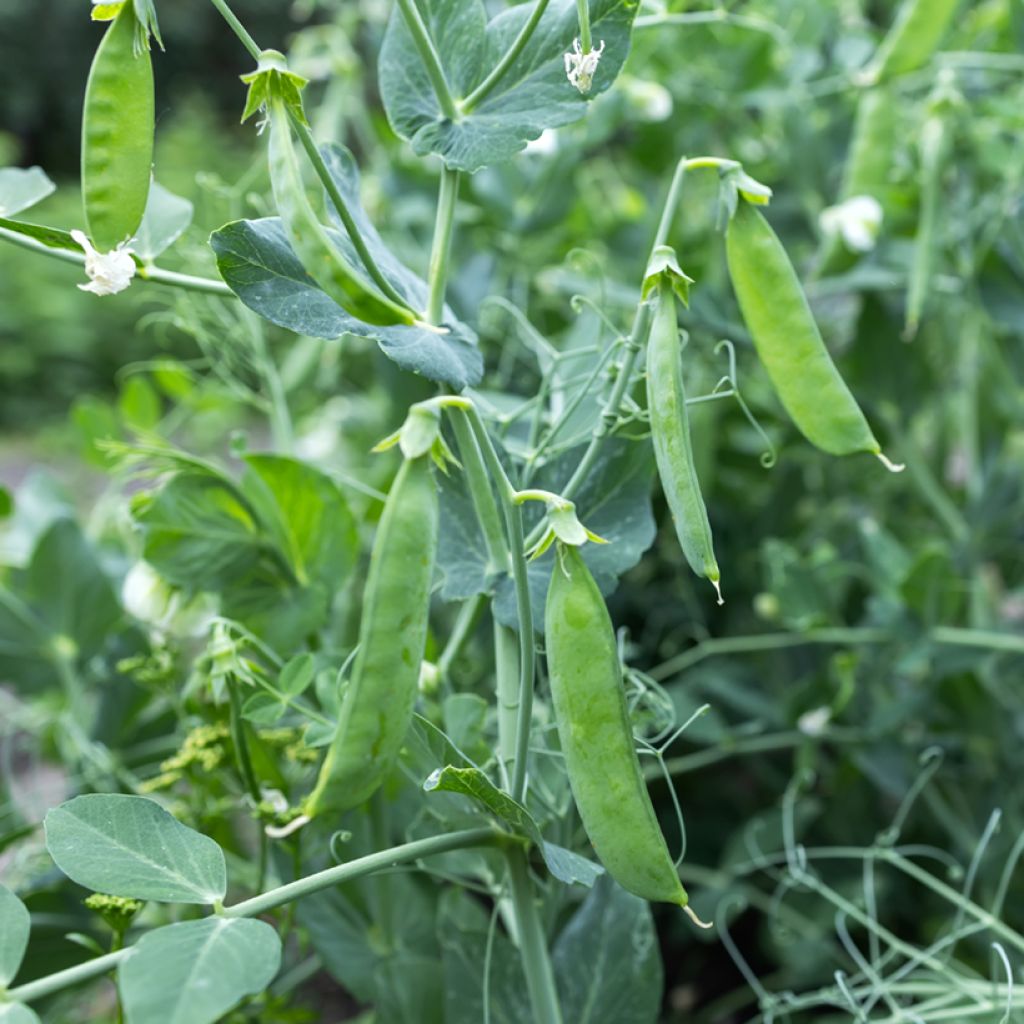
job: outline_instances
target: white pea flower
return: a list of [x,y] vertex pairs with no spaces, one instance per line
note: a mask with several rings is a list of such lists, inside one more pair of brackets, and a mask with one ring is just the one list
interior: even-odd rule
[[799,730],[806,735],[814,737],[823,734],[831,719],[831,709],[825,705],[802,714],[799,718],[797,724]]
[[824,233],[829,236],[839,235],[850,251],[861,253],[870,251],[875,246],[884,216],[882,205],[873,197],[868,195],[857,195],[824,210],[820,216],[820,224]]
[[85,253],[85,271],[90,280],[89,284],[77,286],[82,290],[101,296],[112,295],[125,290],[130,284],[136,272],[136,265],[130,250],[123,244],[107,253],[100,253],[93,246],[85,234],[79,230],[73,230],[70,235],[81,246]]
[[189,599],[178,589],[171,586],[147,562],[139,561],[134,564],[125,577],[122,587],[122,605],[130,615],[161,633],[183,638],[201,636],[208,632],[211,621],[217,613],[217,600],[213,595],[199,594]]
[[564,54],[565,69],[568,80],[581,94],[586,95],[591,89],[592,81],[605,46],[603,39],[599,46],[586,53],[582,52],[579,37],[573,40],[573,51]]

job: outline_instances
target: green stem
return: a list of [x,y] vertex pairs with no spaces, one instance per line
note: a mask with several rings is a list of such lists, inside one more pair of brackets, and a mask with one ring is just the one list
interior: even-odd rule
[[241,698],[239,692],[239,681],[232,673],[226,675],[229,697],[229,728],[235,754],[236,766],[243,783],[250,797],[256,806],[260,803],[261,794],[252,765],[248,743],[245,733],[245,722],[241,714]]
[[455,207],[460,181],[459,171],[442,166],[434,232],[428,272],[429,294],[426,315],[429,324],[438,325],[443,322],[445,295],[454,222]]
[[398,5],[420,56],[443,114],[452,121],[459,120],[459,112],[449,87],[437,50],[415,0],[398,0]]
[[361,261],[373,281],[388,299],[409,310],[409,303],[384,276],[374,259],[341,193],[324,160],[310,128],[293,108],[288,107],[290,122],[317,176],[328,195]]
[[223,913],[228,918],[244,918],[258,916],[276,908],[328,888],[380,870],[426,857],[465,848],[495,844],[501,840],[502,834],[491,827],[464,830],[413,841],[329,868],[226,908]]
[[253,58],[258,61],[262,51],[255,41],[230,9],[224,0],[211,0],[213,5],[231,28]]
[[511,790],[516,758],[516,741],[519,705],[519,653],[515,632],[498,621],[492,609],[495,662],[498,733],[498,759],[504,785]]
[[553,972],[539,915],[525,851],[518,849],[510,849],[507,856],[512,901],[519,935],[520,948],[533,1014],[534,1024],[561,1024],[562,1019]]
[[443,681],[449,681],[452,667],[472,634],[484,605],[483,595],[477,594],[461,604],[457,617],[444,648],[437,662],[438,673]]
[[[279,887],[223,910],[223,916],[230,918],[247,918],[256,916],[333,886],[397,865],[455,850],[495,844],[502,841],[504,834],[487,827],[464,830],[414,841],[333,867]],[[27,1003],[50,995],[62,989],[107,973],[132,952],[132,946],[9,990],[5,993],[7,1000]]]
[[592,42],[589,7],[589,0],[577,0],[577,11],[580,33],[580,46],[583,54],[589,54],[592,50]]
[[468,114],[486,98],[518,57],[532,36],[549,3],[549,0],[536,0],[533,11],[508,50],[498,63],[480,84],[461,103],[461,111]]
[[[234,297],[234,292],[222,281],[192,276],[162,269],[154,266],[138,266],[137,275],[140,279],[188,290]],[[5,228],[0,228],[0,238],[22,248],[57,260],[82,266],[85,262],[85,254],[77,251],[51,247],[37,240]]]
[[454,407],[449,414],[474,507],[483,532],[489,559],[488,571],[493,572],[507,571],[509,566],[509,552],[502,529],[498,507],[481,450],[469,418],[464,410]]

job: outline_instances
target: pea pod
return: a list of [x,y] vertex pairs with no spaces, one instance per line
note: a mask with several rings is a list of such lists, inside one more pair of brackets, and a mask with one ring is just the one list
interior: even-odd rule
[[96,52],[87,83],[83,115],[81,170],[85,221],[94,246],[104,253],[133,237],[142,220],[150,188],[154,140],[154,91],[152,67],[148,49],[135,46],[138,25],[132,1],[128,0],[106,31]]
[[304,810],[311,817],[324,812],[346,810],[363,802],[378,788],[395,761],[411,721],[427,633],[431,584],[436,556],[438,525],[438,496],[428,455],[404,461],[388,496],[373,547],[363,602],[358,651],[342,701],[336,733]]
[[720,571],[714,554],[712,533],[693,458],[682,370],[682,351],[676,317],[675,295],[670,284],[662,279],[658,286],[655,312],[648,341],[646,370],[648,405],[652,438],[659,475],[681,547],[694,573],[707,578],[719,590]]
[[881,82],[922,67],[937,49],[950,24],[958,6],[959,0],[904,0],[889,31],[883,40],[870,64],[865,77],[869,82]]
[[280,96],[273,96],[269,108],[270,134],[269,155],[271,184],[276,205],[292,247],[308,273],[329,296],[351,315],[364,322],[378,325],[411,324],[415,322],[415,314],[386,297],[364,276],[335,244],[318,218],[307,196],[295,147],[287,108]]
[[585,829],[597,855],[610,875],[623,887],[642,898],[685,906],[689,898],[679,879],[647,790],[633,742],[613,626],[600,591],[576,548],[560,544],[546,602],[546,641],[549,678],[559,736],[572,792]]
[[858,405],[829,355],[794,269],[778,237],[761,213],[750,204],[741,200],[726,230],[726,245],[729,270],[740,308],[760,358],[787,412],[807,439],[824,451],[837,455],[866,452],[876,455],[891,469],[897,469],[881,452],[881,448]]

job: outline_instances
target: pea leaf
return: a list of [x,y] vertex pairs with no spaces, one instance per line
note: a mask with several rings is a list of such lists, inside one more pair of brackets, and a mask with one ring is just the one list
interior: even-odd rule
[[553,951],[553,964],[565,1019],[578,1024],[654,1024],[658,1020],[663,989],[663,973],[650,907],[645,901],[627,892],[606,876],[598,880],[583,904],[559,936]]
[[0,1003],[0,1024],[41,1024],[40,1019],[32,1009],[21,1003]]
[[[392,128],[420,154],[438,153],[450,167],[469,171],[510,158],[544,130],[576,121],[585,114],[587,99],[605,91],[615,79],[627,56],[633,19],[638,5],[634,0],[590,0],[591,25],[595,46],[602,40],[605,46],[588,97],[581,94],[567,79],[564,59],[579,31],[575,0],[551,0],[531,39],[485,99],[469,113],[452,121],[440,108],[418,50],[400,12],[395,7],[386,31],[378,65],[381,94]],[[500,61],[533,11],[534,3],[519,3],[503,11],[488,22],[483,0],[425,0],[418,5],[435,42],[451,89],[459,96],[468,96]]]
[[587,859],[562,848],[545,842],[539,827],[526,807],[501,790],[480,770],[474,767],[457,767],[448,765],[433,772],[423,784],[424,790],[458,793],[469,797],[509,825],[517,832],[529,838],[539,849],[549,870],[556,878],[567,884],[580,883],[589,887],[603,871],[602,867]]
[[186,199],[176,195],[154,181],[151,185],[142,221],[136,233],[132,247],[136,255],[145,262],[152,261],[175,242],[191,224],[194,211],[193,203]]
[[54,192],[56,188],[54,184],[40,167],[36,166],[27,169],[11,167],[0,169],[0,217],[10,217],[36,204]]
[[83,249],[71,236],[69,232],[52,227],[25,222],[12,220],[5,217],[0,217],[0,232],[9,232],[29,238],[41,243],[47,247],[72,251],[78,253],[84,253]]
[[7,988],[18,973],[27,945],[30,929],[30,916],[24,904],[11,890],[0,884],[0,990]]
[[263,991],[276,975],[280,965],[281,943],[276,931],[267,923],[258,920],[210,917],[170,925],[145,934],[118,968],[118,982],[127,1024],[212,1024],[246,996]]
[[222,900],[226,891],[226,871],[224,855],[217,843],[182,824],[153,800],[136,796],[112,794],[88,794],[73,799],[48,812],[44,821],[47,849],[59,868],[77,884],[105,894],[155,901],[208,904]]

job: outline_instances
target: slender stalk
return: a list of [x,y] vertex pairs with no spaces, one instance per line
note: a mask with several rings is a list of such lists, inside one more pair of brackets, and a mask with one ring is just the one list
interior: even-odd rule
[[480,447],[465,410],[452,408],[450,418],[474,507],[484,535],[489,561],[488,570],[498,572],[507,571],[509,566],[509,556],[507,544],[503,533],[497,504]]
[[[500,843],[505,836],[494,829],[486,827],[464,830],[414,841],[333,867],[279,887],[223,910],[222,915],[229,918],[254,917],[329,887],[367,875],[380,870],[423,858],[455,850]],[[6,998],[13,1002],[31,1002],[78,983],[101,975],[116,967],[133,949],[129,947],[6,991]]]
[[380,870],[426,857],[465,848],[497,844],[502,838],[502,834],[491,827],[464,830],[413,841],[326,869],[224,909],[223,915],[230,918],[254,917],[327,888]]
[[410,308],[409,303],[384,276],[373,257],[335,181],[325,163],[308,124],[304,123],[296,111],[289,108],[290,122],[317,176],[331,200],[360,259],[373,281],[389,299],[405,308]]
[[254,59],[258,60],[262,51],[258,45],[231,10],[225,0],[211,0],[211,2],[234,32],[243,45]]
[[[234,293],[223,281],[192,276],[163,269],[153,266],[142,266],[137,269],[137,276],[144,280],[188,290],[233,297]],[[75,251],[50,247],[39,241],[6,228],[0,228],[0,238],[22,248],[57,260],[82,266],[85,262],[85,254]]]
[[438,325],[442,323],[451,244],[453,234],[455,206],[460,182],[460,172],[443,165],[441,172],[434,233],[430,258],[428,275],[429,293],[426,317],[429,324]]
[[536,903],[525,851],[521,849],[510,849],[507,855],[512,902],[519,935],[520,948],[535,1024],[561,1024],[562,1018],[554,976]]
[[415,0],[398,0],[398,5],[423,63],[442,111],[450,120],[458,120],[460,115],[446,78],[437,49],[419,10]]
[[241,713],[241,697],[239,691],[239,681],[231,672],[226,675],[229,697],[229,726],[238,772],[247,791],[254,804],[259,804],[261,797],[259,786],[252,765],[248,742],[245,732],[246,725]]
[[518,685],[520,663],[515,631],[501,624],[495,616],[493,620],[498,730],[498,756],[503,782],[506,788],[511,789],[517,752],[516,739],[520,698]]
[[532,36],[549,3],[549,0],[536,0],[533,11],[508,50],[482,82],[462,102],[460,106],[463,113],[471,113],[491,92],[518,57]]
[[483,608],[484,600],[483,595],[477,594],[462,604],[446,644],[437,662],[438,672],[442,680],[449,681],[452,667],[471,635]]
[[587,54],[592,51],[592,39],[590,21],[589,0],[577,0],[577,11],[580,33],[580,46],[582,53]]

